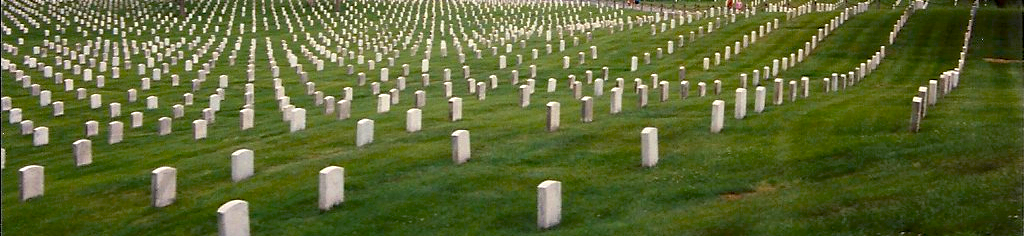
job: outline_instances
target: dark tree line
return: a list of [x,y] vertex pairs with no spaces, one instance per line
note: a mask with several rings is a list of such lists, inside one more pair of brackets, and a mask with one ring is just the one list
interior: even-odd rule
[[180,16],[184,17],[186,16],[185,5],[185,0],[174,0],[177,2],[179,14]]

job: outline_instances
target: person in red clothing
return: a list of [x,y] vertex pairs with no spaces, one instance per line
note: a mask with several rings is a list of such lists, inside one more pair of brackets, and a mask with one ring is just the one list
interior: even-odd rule
[[727,3],[727,8],[733,8],[738,10],[742,10],[744,5],[741,1],[737,0],[728,0]]

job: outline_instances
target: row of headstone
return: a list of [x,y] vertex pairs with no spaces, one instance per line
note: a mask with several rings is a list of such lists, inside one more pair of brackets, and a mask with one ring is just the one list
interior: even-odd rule
[[[152,206],[157,207],[165,207],[173,203],[176,198],[176,183],[177,169],[165,166],[156,169],[152,171],[152,181],[151,185],[152,201]],[[35,165],[20,168],[20,197],[22,201],[41,196],[44,191],[44,184],[43,167]],[[253,154],[251,150],[245,149],[241,149],[232,154],[231,162],[232,180],[236,182],[243,180],[251,176],[253,172]],[[84,139],[75,142],[73,147],[76,157],[76,165],[81,166],[90,164],[92,160],[91,153],[91,141]],[[6,160],[6,150],[3,150],[3,159]]]
[[[191,62],[190,60],[189,62]],[[159,80],[158,78],[157,80]],[[186,63],[186,65],[187,65],[187,64]]]
[[[755,93],[754,110],[759,113],[764,111],[766,89],[760,85],[760,81],[774,76],[804,60],[816,46],[816,44],[850,17],[866,10],[863,4],[858,4],[843,10],[840,15],[834,18],[820,30],[818,35],[813,35],[811,41],[805,43],[805,48],[799,49],[788,57],[773,60],[771,66],[765,66],[762,75],[761,70],[752,70],[752,78],[744,73],[739,75],[739,87],[736,92],[736,102],[734,115],[735,119],[743,119],[746,115],[746,102],[748,79],[757,87]],[[773,90],[772,104],[780,106],[787,97],[794,102],[799,97],[808,98],[810,82],[808,77],[802,77],[799,81],[791,80],[787,84],[785,80],[777,78],[773,81]],[[847,85],[851,85],[875,68],[884,56],[884,45],[880,52],[849,74],[850,79],[846,79],[847,75],[842,75],[843,81],[841,88],[845,89]],[[717,100],[712,107],[712,118],[711,131],[715,133],[720,132],[724,125],[724,111],[724,100],[720,105]],[[840,76],[833,74],[834,79],[824,78],[823,83],[826,93],[838,89]],[[702,95],[704,86],[703,82],[698,84]],[[719,90],[720,83],[716,80],[716,95]],[[789,88],[788,97],[785,91],[786,84]],[[756,32],[752,32],[750,36],[757,36]]]
[[[681,48],[685,46],[686,36],[682,35],[677,35],[678,41],[667,41],[665,50],[659,47],[655,49],[657,59],[661,59],[663,57],[663,53],[667,51],[668,54],[673,54],[676,48]],[[706,30],[707,33],[712,33],[715,28],[724,27],[719,17],[716,21],[708,22]],[[696,40],[697,37],[703,37],[705,33],[705,26],[700,26],[695,34],[695,31],[690,31],[689,37],[690,41]],[[732,54],[738,54],[740,51],[740,44],[737,40],[734,51],[730,46],[726,46],[725,60],[728,60]],[[637,71],[639,66],[639,57],[634,56],[630,58],[630,71]],[[651,64],[651,53],[644,53],[643,56],[644,60],[644,64]],[[770,33],[772,22],[774,22],[777,30],[779,19],[775,19],[772,21],[766,22]],[[719,64],[721,60],[721,53],[715,53],[716,55],[715,65]],[[710,58],[705,58],[705,70],[708,70],[710,66]],[[658,32],[656,29],[656,25],[652,24],[652,35],[656,35]],[[662,22],[661,32],[666,32],[666,25]],[[731,20],[727,22],[735,22],[735,15],[730,14]],[[762,25],[762,38],[765,33]],[[747,42],[745,40],[743,48],[747,46]],[[720,22],[717,24],[714,22]],[[674,29],[674,23],[672,27]]]
[[[205,137],[204,130],[205,132],[205,127],[203,127],[202,122],[194,122],[194,123],[196,127],[196,135],[197,139],[204,137]],[[158,77],[160,73],[156,70],[160,70],[155,68],[154,79],[159,81]],[[212,123],[212,119],[207,118],[207,123]],[[133,122],[133,127],[137,127],[137,122]],[[170,129],[165,129],[162,125],[161,130],[168,130]],[[220,81],[224,81],[224,76],[222,76]],[[169,122],[162,122],[162,124],[169,124]],[[293,122],[293,124],[298,124],[302,122],[300,122]],[[186,65],[186,66],[190,64],[191,62],[190,60]],[[301,127],[301,125],[294,125],[297,127]],[[142,71],[141,68],[140,66],[140,71]],[[166,132],[162,132],[160,133],[164,133]],[[97,97],[98,99],[98,96],[94,96]],[[148,63],[151,64],[153,63]],[[244,121],[243,124],[245,123]]]
[[[798,49],[793,53],[789,54],[789,57],[784,57],[777,59],[773,59],[770,66],[764,66],[763,70],[752,70],[753,78],[750,78],[755,86],[758,86],[762,80],[766,80],[774,76],[778,76],[779,73],[793,67],[798,63],[803,62],[817,46],[817,44],[845,22],[851,17],[859,14],[867,10],[865,3],[857,3],[856,5],[843,9],[838,16],[833,18],[821,28],[818,29],[818,34],[812,36],[810,40],[804,44],[804,48]],[[747,74],[740,74],[741,85],[742,89],[746,87],[748,78]]]
[[715,52],[713,59],[710,57],[704,57],[702,67],[704,71],[708,71],[714,66],[718,66],[722,63],[724,54],[724,60],[728,61],[734,55],[739,55],[742,51],[743,48],[749,47],[756,43],[758,38],[762,38],[772,33],[773,30],[777,30],[780,26],[780,22],[778,18],[775,18],[766,22],[762,25],[759,25],[757,31],[751,31],[749,35],[744,35],[742,42],[737,41],[732,44],[726,44],[723,51]]
[[443,47],[443,46],[442,45],[442,47]]
[[[541,229],[548,229],[558,225],[561,221],[562,201],[562,189],[561,182],[547,179],[537,186],[537,226]],[[249,205],[247,201],[241,200],[232,200],[222,205],[217,209],[218,219],[218,230],[220,236],[241,236],[250,235]],[[319,208],[326,211],[344,201],[344,168],[333,166],[322,169],[319,173]]]
[[[561,211],[561,187],[560,182],[554,181],[546,181],[538,186],[538,226],[541,228],[550,228],[559,223]],[[244,201],[236,200],[227,203],[218,209],[218,214],[219,230],[221,235],[249,235],[248,203]],[[339,167],[329,167],[320,171],[320,198],[318,206],[322,209],[327,210],[339,204],[344,201],[343,194],[343,170]],[[164,207],[174,203],[176,196],[176,169],[169,167],[162,167],[152,171],[152,198],[154,207]],[[240,181],[252,175],[252,152],[249,150],[240,150],[232,153],[231,166],[232,172],[231,176],[233,181]],[[462,163],[470,158],[469,136],[469,132],[464,130],[460,130],[452,133],[453,159],[456,163]],[[204,119],[197,120],[193,121],[194,139],[202,139],[207,137],[207,126],[215,122],[215,112],[220,108],[214,109],[213,101],[220,101],[218,100],[211,100],[211,108],[206,108],[209,110],[204,110]],[[76,165],[86,165],[91,162],[91,142],[87,139],[82,139],[73,144],[76,161]],[[294,108],[282,111],[284,116],[288,116],[290,130],[293,132],[300,130],[305,129],[305,109],[301,108]],[[359,121],[357,133],[357,146],[361,146],[360,143],[366,144],[372,142],[373,138],[373,121],[365,119]],[[160,75],[169,70],[163,69],[164,72],[156,71],[161,69],[154,69],[153,76],[148,78],[141,79],[139,89],[144,91],[152,86],[152,81],[160,81]],[[240,113],[241,125],[243,130],[252,127],[252,119],[253,113],[251,108],[245,108]],[[409,115],[407,129],[411,133],[414,127],[418,129],[419,123],[415,122],[415,127],[413,124],[414,120],[418,120],[418,109],[411,109],[406,113]],[[211,63],[203,65],[204,69],[199,73],[200,77],[204,77],[211,69],[206,67],[215,67],[217,56],[213,56]],[[592,113],[592,106],[583,105],[583,122],[587,122],[592,119],[592,115],[587,115]],[[163,134],[165,129],[163,124],[167,124],[166,129],[168,134],[170,131],[170,117],[162,117],[160,121],[160,133]],[[156,109],[158,104],[156,97],[150,97],[154,99],[147,98],[147,109]],[[137,66],[141,76],[147,72],[145,69],[152,68],[151,62]],[[38,167],[39,188],[37,196],[42,194],[42,167]],[[131,127],[139,127],[135,124],[142,124],[133,121],[141,121],[141,113],[132,113],[133,120]],[[121,133],[123,132],[123,123],[111,123],[111,130],[117,129],[122,131],[110,133]],[[346,102],[344,107],[347,115],[349,103],[351,99],[338,101],[338,111],[341,110],[342,102]],[[94,94],[95,100],[98,105],[92,106],[95,110],[102,106],[100,94]],[[588,97],[584,97],[576,96],[585,104],[592,104],[593,100]],[[482,101],[486,93],[484,89],[477,87],[478,96]],[[617,95],[620,111],[621,105],[622,86],[619,86]],[[222,76],[219,81],[221,88],[227,87],[226,78]],[[380,94],[383,96],[390,96],[386,104],[393,105],[389,102],[399,97],[388,94]],[[121,32],[134,32],[138,35],[147,28],[143,27],[139,30],[124,30]],[[115,140],[119,143],[124,134],[116,137],[111,136],[111,143],[117,143],[112,140]],[[382,81],[387,81],[386,74],[387,76],[386,68],[382,68]],[[41,132],[35,128],[32,133],[36,135],[45,135],[49,132]],[[235,24],[229,22],[227,31],[229,36]],[[97,83],[97,87],[102,87],[102,82],[101,76],[96,76]],[[44,101],[42,94],[51,94],[49,93],[41,93],[46,91],[41,91],[40,104],[52,104]],[[369,121],[368,138],[366,138],[367,133],[364,127],[364,121]],[[31,179],[24,177],[28,171],[23,171],[23,186],[34,186],[31,184],[25,184],[24,179]],[[322,67],[323,61],[319,59],[316,65],[318,72]],[[186,61],[186,67],[194,63],[198,63],[198,59]],[[656,136],[657,136],[655,129],[654,138],[655,146],[654,155],[657,156]],[[305,28],[302,19],[298,21],[300,31]],[[562,67],[568,67],[568,57],[562,57],[565,63]],[[171,28],[171,24],[161,24],[156,27],[162,27]],[[452,108],[452,120],[458,120],[454,114],[456,109]],[[124,67],[126,71],[131,70],[130,62]],[[212,54],[217,54],[223,50],[221,46]],[[256,31],[256,25],[252,25],[250,32]],[[292,27],[291,21],[287,22],[288,27],[290,31]],[[461,119],[461,103],[459,103],[459,117]],[[669,44],[669,54],[671,54],[673,45]],[[22,199],[26,199],[24,192],[32,192],[23,190]],[[246,27],[238,26],[239,30],[244,31]],[[275,24],[278,24],[276,13],[274,16]],[[208,26],[202,26],[202,31],[205,32]],[[97,32],[94,27],[92,31],[86,30],[86,34],[89,32]],[[206,45],[198,51],[206,51]],[[592,48],[592,55],[596,55],[596,51]],[[663,84],[656,83],[652,85],[656,87]],[[708,27],[709,34],[714,27]],[[580,85],[574,85],[578,92]],[[578,62],[584,63],[583,56]],[[219,25],[215,31],[220,33]],[[664,32],[664,23],[662,23],[662,32]],[[412,118],[414,113],[417,114],[416,118]],[[424,59],[424,65],[426,65],[428,61]],[[558,114],[556,105],[556,110],[553,114]],[[555,129],[557,129],[557,116],[556,121]],[[427,66],[423,66],[425,73]],[[720,90],[720,87],[716,87],[716,91]],[[298,68],[301,68],[301,64],[293,63],[299,65]],[[190,25],[195,28],[195,23]],[[714,13],[708,13],[713,17]],[[317,15],[318,21],[321,15]],[[233,23],[234,17],[230,17]],[[179,57],[173,57],[175,61]],[[643,87],[646,92],[646,84]],[[615,95],[615,89],[611,90]],[[331,107],[332,103],[326,103]],[[86,53],[91,50],[85,49]],[[152,57],[147,59],[153,61]],[[666,90],[662,90],[667,92],[667,86],[665,86]],[[205,19],[212,19],[211,16]],[[188,25],[187,22],[181,25]],[[651,26],[656,27],[652,22]],[[113,76],[114,79],[120,76]],[[604,91],[598,90],[595,87],[595,91]],[[195,17],[190,17],[189,21]],[[547,30],[549,35],[551,30]],[[213,42],[213,38],[208,45]],[[146,53],[151,52],[146,49]],[[114,69],[115,73],[119,69]],[[178,118],[181,116],[176,116],[173,118]],[[681,41],[678,45],[682,46]],[[185,71],[191,71],[189,68]],[[715,25],[720,27],[721,24]],[[341,118],[340,113],[339,111],[339,118]],[[646,61],[650,61],[649,57]],[[231,59],[232,63],[235,59]],[[490,84],[496,85],[494,82]],[[138,115],[139,119],[135,119]],[[121,34],[122,38],[125,35]],[[380,58],[375,61],[380,61]],[[198,89],[198,86],[193,87]],[[641,103],[646,105],[646,102]],[[298,58],[293,56],[292,58]],[[103,33],[98,34],[103,35]]]
[[[91,151],[91,146],[87,146],[85,141],[80,143],[76,142],[75,146],[76,148],[76,161],[79,161],[80,163],[87,164],[91,159]],[[208,118],[201,120],[197,120],[193,122],[195,133],[195,138],[197,139],[206,138],[206,125],[213,122],[213,118]],[[303,124],[300,122],[296,122],[294,118],[292,122],[292,126],[293,132],[296,128],[294,127],[302,127],[304,126],[295,124]],[[156,108],[155,105],[148,105],[151,104],[156,104],[155,99],[147,99],[147,101],[154,101],[152,102],[147,102],[148,107]],[[33,133],[39,136],[45,136],[48,132],[40,132],[34,129]],[[159,80],[159,76],[160,72],[156,71],[160,69],[155,69],[154,76],[152,80]],[[145,90],[149,81],[148,79],[144,79],[143,82],[142,90]],[[119,142],[120,138],[112,136],[110,140],[113,143]],[[115,130],[118,123],[112,123],[111,130]],[[99,94],[94,94],[94,100],[100,100]],[[132,124],[133,127],[137,127],[138,122],[133,121]],[[166,119],[162,119],[161,124],[169,124],[169,122],[165,122]],[[169,130],[169,128],[165,129],[163,125],[161,125],[161,130]],[[233,172],[232,176],[235,177],[234,166],[233,164]],[[224,84],[223,81],[225,81],[223,77],[221,77],[222,84]],[[191,61],[185,65],[190,65],[192,61]],[[242,122],[244,128],[246,122]],[[98,108],[100,106],[93,106],[94,108]],[[86,140],[91,145],[91,141]],[[137,115],[133,115],[133,117],[138,117]],[[140,71],[143,71],[141,67],[140,66]],[[293,111],[293,119],[294,117],[294,109]],[[244,116],[244,114],[242,120],[245,120]],[[113,133],[120,133],[118,132],[110,132]],[[123,123],[121,126],[123,130]],[[147,64],[153,64],[152,62]],[[227,87],[222,85],[221,87]],[[135,114],[141,114],[140,112]],[[136,119],[140,121],[142,119]],[[44,127],[38,127],[41,128],[46,128]],[[155,98],[154,96],[150,98]],[[82,139],[78,141],[83,141]],[[89,150],[88,152],[84,150]],[[98,102],[95,104],[99,104]]]
[[[959,86],[960,73],[964,68],[972,34],[979,2],[974,2],[971,9],[970,16],[964,35],[963,44],[959,53],[959,58],[957,62],[957,66],[950,70],[941,73],[938,80],[933,79],[928,81],[927,86],[922,86],[918,88],[918,93],[912,99],[910,126],[909,130],[914,133],[920,132],[921,123],[927,115],[928,106],[935,106],[938,102],[938,100],[944,97]],[[926,2],[923,6],[917,5],[913,5],[906,10],[911,13],[915,8],[926,7]]]

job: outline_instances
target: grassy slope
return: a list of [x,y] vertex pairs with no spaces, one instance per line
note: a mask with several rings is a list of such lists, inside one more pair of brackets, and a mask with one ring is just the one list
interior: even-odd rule
[[[549,234],[812,234],[823,231],[852,234],[914,232],[933,234],[960,231],[967,233],[1019,234],[1020,220],[1008,217],[1020,214],[1021,104],[1005,102],[1021,100],[1020,64],[988,64],[980,57],[1019,57],[1021,33],[1007,22],[1019,22],[1019,10],[983,10],[979,15],[975,42],[960,88],[930,111],[920,134],[905,133],[911,95],[916,87],[953,66],[967,17],[966,7],[953,10],[936,7],[915,14],[878,71],[852,89],[827,97],[813,90],[812,98],[775,107],[742,121],[727,119],[725,134],[712,135],[707,132],[710,97],[658,103],[640,111],[635,105],[635,95],[627,93],[624,100],[625,115],[607,116],[607,98],[598,98],[595,124],[579,124],[578,108],[562,82],[556,94],[535,93],[532,106],[524,111],[516,107],[516,93],[506,87],[488,93],[488,100],[480,102],[462,92],[461,71],[449,62],[432,65],[434,82],[424,117],[425,131],[405,135],[403,111],[411,102],[411,89],[403,93],[403,103],[388,114],[372,114],[368,91],[359,91],[352,120],[339,122],[319,115],[296,81],[288,84],[294,102],[310,109],[309,130],[289,135],[269,99],[258,101],[260,129],[236,132],[237,111],[222,111],[208,141],[191,142],[189,123],[204,102],[190,108],[188,119],[175,120],[175,135],[154,138],[156,114],[169,114],[169,107],[186,88],[161,89],[162,111],[148,112],[145,131],[130,130],[126,142],[110,148],[102,137],[95,139],[95,164],[75,169],[66,153],[74,137],[56,137],[47,148],[27,148],[31,138],[11,135],[18,128],[3,121],[4,145],[11,154],[3,174],[4,231],[31,234],[208,234],[216,231],[214,208],[233,198],[251,202],[253,232],[269,234],[513,234],[534,232],[535,185],[546,178],[564,181],[563,224]],[[787,79],[809,74],[815,79],[865,60],[882,42],[899,11],[873,11],[854,18],[822,43],[810,59],[784,75]],[[641,72],[623,73],[624,58],[653,49],[620,44],[663,45],[663,39],[599,39],[602,58],[590,65],[621,65],[612,77],[636,78],[654,71],[672,79],[677,64],[692,64],[772,17],[768,14],[728,26],[684,49],[682,54],[702,57],[666,58]],[[795,50],[834,14],[816,14],[797,19],[732,61],[709,72],[692,72],[692,82],[733,77]],[[346,167],[346,204],[334,211],[316,211],[316,171],[329,164]],[[179,169],[179,201],[165,210],[148,208],[149,170],[168,164]],[[47,196],[27,203],[17,203],[16,167],[38,162],[47,166]],[[466,120],[454,123],[444,121],[447,111],[439,94],[440,67],[453,67],[457,94],[466,98]],[[227,155],[240,147],[257,151],[257,176],[236,185],[229,182]],[[662,158],[657,168],[639,169],[639,130],[646,126],[659,127]],[[453,129],[469,129],[473,136],[474,159],[467,165],[451,166],[447,136]],[[376,142],[367,148],[353,149],[354,121],[364,116],[377,120]],[[544,101],[563,102],[563,129],[555,133],[543,132]],[[559,54],[538,60],[540,80],[566,73],[582,74],[583,68],[557,69]],[[81,121],[53,120],[51,133],[81,133]],[[320,79],[317,86],[334,96],[347,82]],[[475,75],[493,73],[494,59],[471,63]],[[104,112],[88,112],[80,105],[67,109],[105,122]],[[257,81],[258,97],[271,97],[270,80]],[[12,90],[12,81],[4,80],[5,96],[24,96],[25,90]],[[244,72],[221,67],[216,72],[241,77]],[[111,89],[105,97],[123,99],[123,90]],[[724,200],[720,194],[740,194],[739,200]],[[32,104],[33,98],[17,98],[14,104]],[[136,86],[131,79],[113,87]],[[241,102],[237,98],[224,105],[233,108]],[[736,81],[724,79],[728,92]],[[731,104],[731,91],[720,97]],[[641,27],[634,33],[642,35],[650,29]],[[563,53],[572,56],[585,46]],[[141,109],[136,103],[123,111]],[[241,94],[236,86],[229,94]]]

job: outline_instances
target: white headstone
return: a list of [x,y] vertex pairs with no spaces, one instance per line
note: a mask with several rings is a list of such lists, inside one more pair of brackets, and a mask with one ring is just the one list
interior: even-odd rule
[[547,229],[560,224],[562,203],[561,198],[561,182],[552,180],[546,180],[537,186],[537,224],[539,229]]
[[617,114],[621,112],[622,110],[622,88],[620,87],[616,87],[611,89],[611,93],[610,112],[612,114]]
[[344,168],[336,166],[329,166],[319,171],[318,203],[319,209],[326,211],[331,209],[333,206],[341,204],[344,200]]
[[581,118],[582,122],[587,123],[589,123],[593,121],[594,117],[593,106],[594,102],[592,97],[588,96],[585,96],[580,99],[581,103]]
[[449,99],[449,120],[452,121],[457,121],[462,119],[462,99],[458,97],[454,97]]
[[923,117],[923,107],[927,106],[921,97],[916,96],[912,98],[912,113],[910,123],[910,132],[918,132],[920,128],[920,123]]
[[146,99],[146,109],[150,110],[159,108],[159,106],[158,97],[154,96],[148,96]]
[[340,120],[344,120],[349,118],[351,113],[350,111],[351,105],[351,100],[347,100],[343,99],[343,100],[336,102],[336,106],[337,118]]
[[722,100],[716,100],[712,102],[711,121],[710,129],[712,133],[720,133],[724,126],[724,118],[725,102]]
[[736,92],[735,105],[735,113],[734,115],[736,119],[741,119],[745,118],[746,112],[747,90],[743,88],[737,88],[735,94]]
[[184,116],[184,106],[180,104],[176,104],[172,106],[172,118],[180,118]]
[[809,93],[810,79],[807,77],[802,77],[801,80],[802,93],[801,93],[803,98],[805,98],[809,97]]
[[20,178],[19,183],[20,188],[19,197],[21,201],[25,201],[29,199],[41,196],[44,194],[44,167],[36,165],[30,165],[19,169]]
[[[399,104],[400,100],[400,90],[398,89],[392,88],[394,89],[390,89],[388,93],[389,97],[388,101],[390,104],[391,105],[395,105]],[[400,79],[404,77],[399,77],[399,79]]]
[[40,91],[39,98],[39,105],[43,107],[50,105],[52,102],[52,96],[51,91],[47,90],[42,90],[44,91]]
[[290,123],[292,115],[292,110],[296,108],[295,107],[294,105],[284,105],[281,111],[282,115],[282,120],[284,121],[288,121],[290,127]]
[[239,149],[231,154],[231,176],[233,182],[238,182],[248,178],[252,176],[254,172],[254,154],[252,150],[246,149]]
[[132,112],[131,114],[130,112],[131,122],[131,128],[138,128],[142,126],[143,120],[143,113],[139,112]]
[[755,89],[755,98],[754,111],[758,113],[759,113],[763,112],[765,107],[766,93],[766,88],[762,86],[757,86]]
[[378,97],[377,109],[377,113],[385,113],[389,112],[391,103],[391,96],[388,94],[379,94]]
[[193,121],[194,137],[195,140],[205,139],[207,136],[207,123],[209,123],[205,120],[199,119],[201,120],[195,120]]
[[249,213],[248,202],[241,200],[233,200],[224,204],[217,209],[218,217],[218,236],[250,236]]
[[412,108],[407,111],[406,128],[407,132],[418,132],[421,128],[421,122],[422,112],[420,109]]
[[21,135],[25,135],[32,134],[33,132],[34,126],[34,122],[30,120],[24,120],[20,122]]
[[75,157],[75,162],[76,166],[83,166],[91,164],[92,160],[92,144],[91,140],[85,139],[81,139],[74,142],[72,146]]
[[57,101],[52,103],[53,105],[53,113],[52,113],[54,117],[60,116],[64,115],[64,103],[61,101]]
[[99,131],[99,126],[98,128],[99,123],[95,121],[89,121],[85,122],[85,136],[88,137],[98,135]]
[[295,132],[303,130],[306,128],[306,110],[302,108],[291,109],[290,126],[290,132]]
[[18,108],[13,108],[9,110],[9,123],[13,124],[20,123],[22,120],[22,109]]
[[425,91],[421,90],[417,90],[414,94],[415,94],[414,100],[414,107],[417,108],[421,108],[425,107],[426,103],[426,95]]
[[484,100],[486,99],[487,83],[483,82],[477,82],[475,86],[476,86],[476,91],[475,91],[478,97],[478,100]]
[[373,142],[374,130],[374,121],[369,119],[362,119],[357,122],[356,143],[357,148]]
[[451,134],[452,146],[452,157],[455,164],[462,164],[466,162],[470,159],[471,155],[470,139],[470,135],[469,131],[465,130],[456,130]]
[[934,105],[937,103],[938,93],[939,95],[938,85],[938,81],[936,80],[929,80],[928,83],[927,105]]
[[171,167],[164,166],[156,169],[151,172],[151,182],[152,202],[152,206],[158,208],[167,206],[173,203],[176,199],[176,169]]
[[780,105],[783,103],[784,99],[784,80],[778,78],[774,80],[774,89],[775,91],[773,95],[773,104],[776,105]]
[[560,103],[556,102],[549,102],[546,104],[547,110],[547,120],[546,127],[547,131],[552,132],[557,131],[560,125]]
[[637,85],[638,99],[638,104],[640,108],[645,108],[648,104],[648,89],[647,85],[639,85],[638,87]]
[[0,98],[0,111],[8,111],[12,109],[13,107],[11,97],[3,96],[5,97]]
[[43,146],[48,144],[49,142],[49,129],[48,127],[44,127],[40,126],[42,127],[37,127],[33,129],[33,146]]
[[172,118],[166,117],[162,117],[158,119],[159,126],[158,135],[162,135],[161,136],[170,134],[172,130]]
[[111,103],[108,105],[109,107],[110,118],[114,118],[122,116],[121,115],[121,107],[122,107],[120,103]]
[[659,158],[658,149],[658,129],[654,127],[646,127],[641,131],[642,153],[642,167],[654,167],[657,163]]
[[93,109],[97,109],[101,107],[102,105],[102,95],[98,94],[93,94],[91,95],[90,96],[90,108]]
[[213,94],[209,96],[209,108],[213,110],[214,111],[220,111],[222,97],[217,94]]

